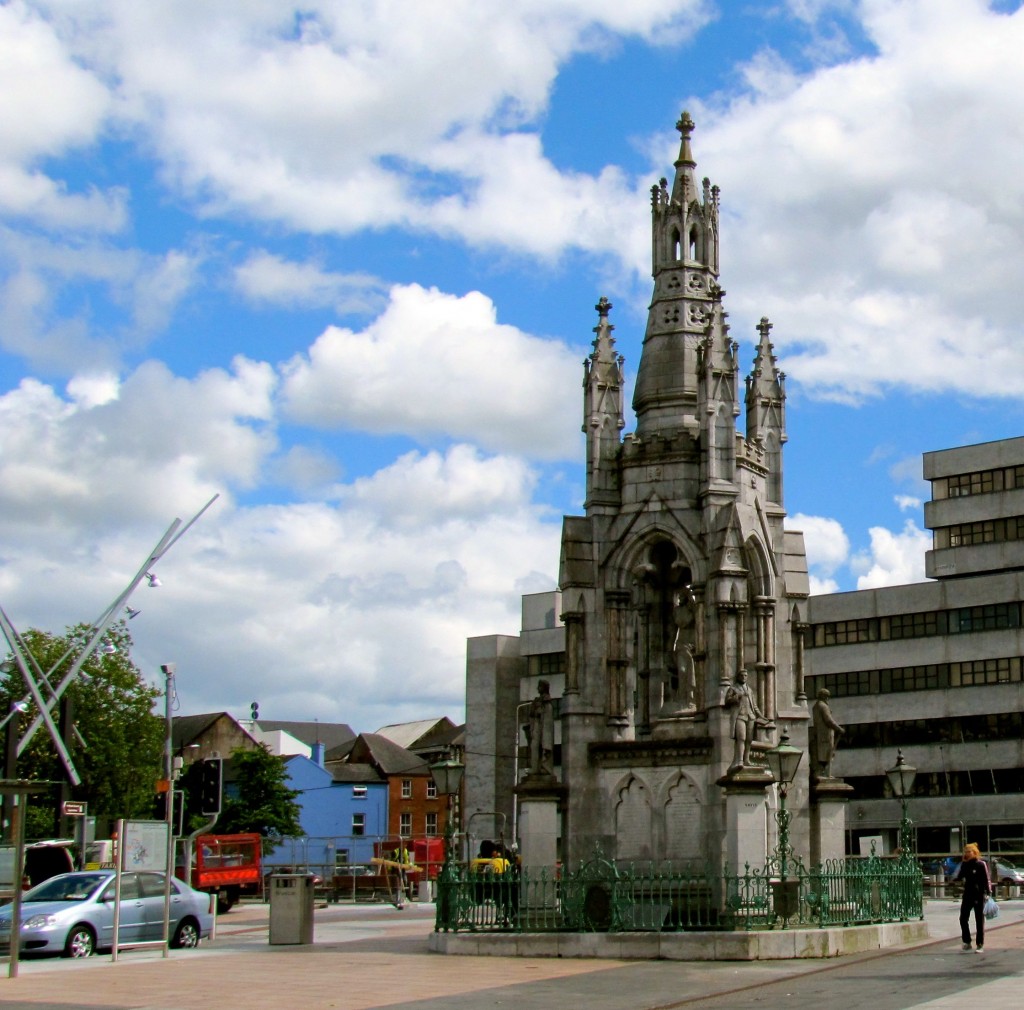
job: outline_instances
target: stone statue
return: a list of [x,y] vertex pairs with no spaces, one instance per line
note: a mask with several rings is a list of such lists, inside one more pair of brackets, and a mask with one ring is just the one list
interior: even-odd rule
[[833,717],[829,704],[830,692],[822,687],[817,694],[817,699],[812,707],[814,771],[819,778],[831,778],[831,764],[837,745],[838,737],[843,735],[844,729]]
[[530,774],[550,776],[554,775],[553,756],[554,716],[549,681],[541,679],[538,683],[538,694],[530,704],[527,731],[530,753]]
[[696,603],[690,586],[686,586],[678,592],[673,614],[676,631],[673,647],[673,654],[679,682],[679,697],[683,707],[693,707],[695,703],[695,694],[696,680],[694,654],[696,643]]
[[736,676],[734,684],[727,688],[724,700],[725,707],[734,709],[732,728],[732,736],[734,743],[733,761],[729,771],[750,765],[750,749],[758,726],[767,725],[767,721],[758,707],[752,691],[747,682],[748,675],[746,670],[741,669]]

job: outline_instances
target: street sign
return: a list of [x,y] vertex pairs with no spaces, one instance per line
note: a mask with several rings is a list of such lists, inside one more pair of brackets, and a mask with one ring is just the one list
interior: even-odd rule
[[63,802],[62,811],[65,816],[86,816],[87,804],[81,801],[72,801],[68,800]]

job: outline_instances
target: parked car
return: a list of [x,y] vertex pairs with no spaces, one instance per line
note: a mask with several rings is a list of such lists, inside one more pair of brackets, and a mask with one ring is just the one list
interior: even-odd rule
[[1000,860],[994,860],[990,865],[990,875],[994,883],[1024,886],[1024,871],[1016,867],[1011,862]]
[[[112,869],[61,874],[51,878],[25,892],[21,900],[21,951],[27,954],[58,953],[68,957],[89,957],[95,950],[112,947],[115,900],[115,875]],[[132,872],[122,874],[118,944],[129,945],[136,942],[159,941],[163,935],[165,876],[155,872]],[[194,947],[211,932],[213,921],[210,895],[196,890],[176,878],[171,878],[170,927],[171,945],[175,947]],[[12,905],[5,905],[0,910],[0,946],[10,948]]]

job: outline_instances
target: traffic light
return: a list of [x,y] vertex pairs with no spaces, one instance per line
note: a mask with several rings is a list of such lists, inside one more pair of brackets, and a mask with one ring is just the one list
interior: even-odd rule
[[[173,837],[182,837],[184,833],[185,795],[181,790],[175,790],[172,810],[171,833]],[[167,819],[166,809],[167,797],[173,794],[168,792],[160,792],[155,795],[153,812],[154,820],[163,821]]]
[[202,763],[200,777],[200,812],[205,815],[218,815],[221,811],[222,785],[222,768],[223,762],[221,758],[207,758]]

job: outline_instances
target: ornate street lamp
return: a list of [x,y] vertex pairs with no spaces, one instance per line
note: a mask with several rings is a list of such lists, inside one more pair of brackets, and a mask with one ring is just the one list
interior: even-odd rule
[[430,765],[429,769],[438,793],[447,796],[447,816],[445,832],[445,858],[439,874],[437,912],[435,929],[450,928],[450,910],[456,905],[451,899],[451,893],[457,882],[457,873],[454,856],[454,798],[460,787],[464,771],[464,765],[453,758],[449,752],[444,759]]
[[789,844],[789,829],[791,815],[786,808],[786,800],[789,786],[794,780],[803,755],[802,750],[790,744],[788,733],[783,729],[778,745],[766,751],[765,756],[772,775],[779,787],[779,807],[776,813],[778,832],[776,855],[780,878],[777,884],[773,883],[775,911],[785,920],[797,911],[797,881],[787,882],[788,861],[795,857]]
[[912,823],[909,819],[907,811],[907,799],[912,791],[917,771],[915,767],[906,762],[901,749],[898,749],[895,766],[885,771],[894,795],[900,799],[902,812],[899,833],[900,856],[910,858],[913,852],[913,843],[911,833]]

